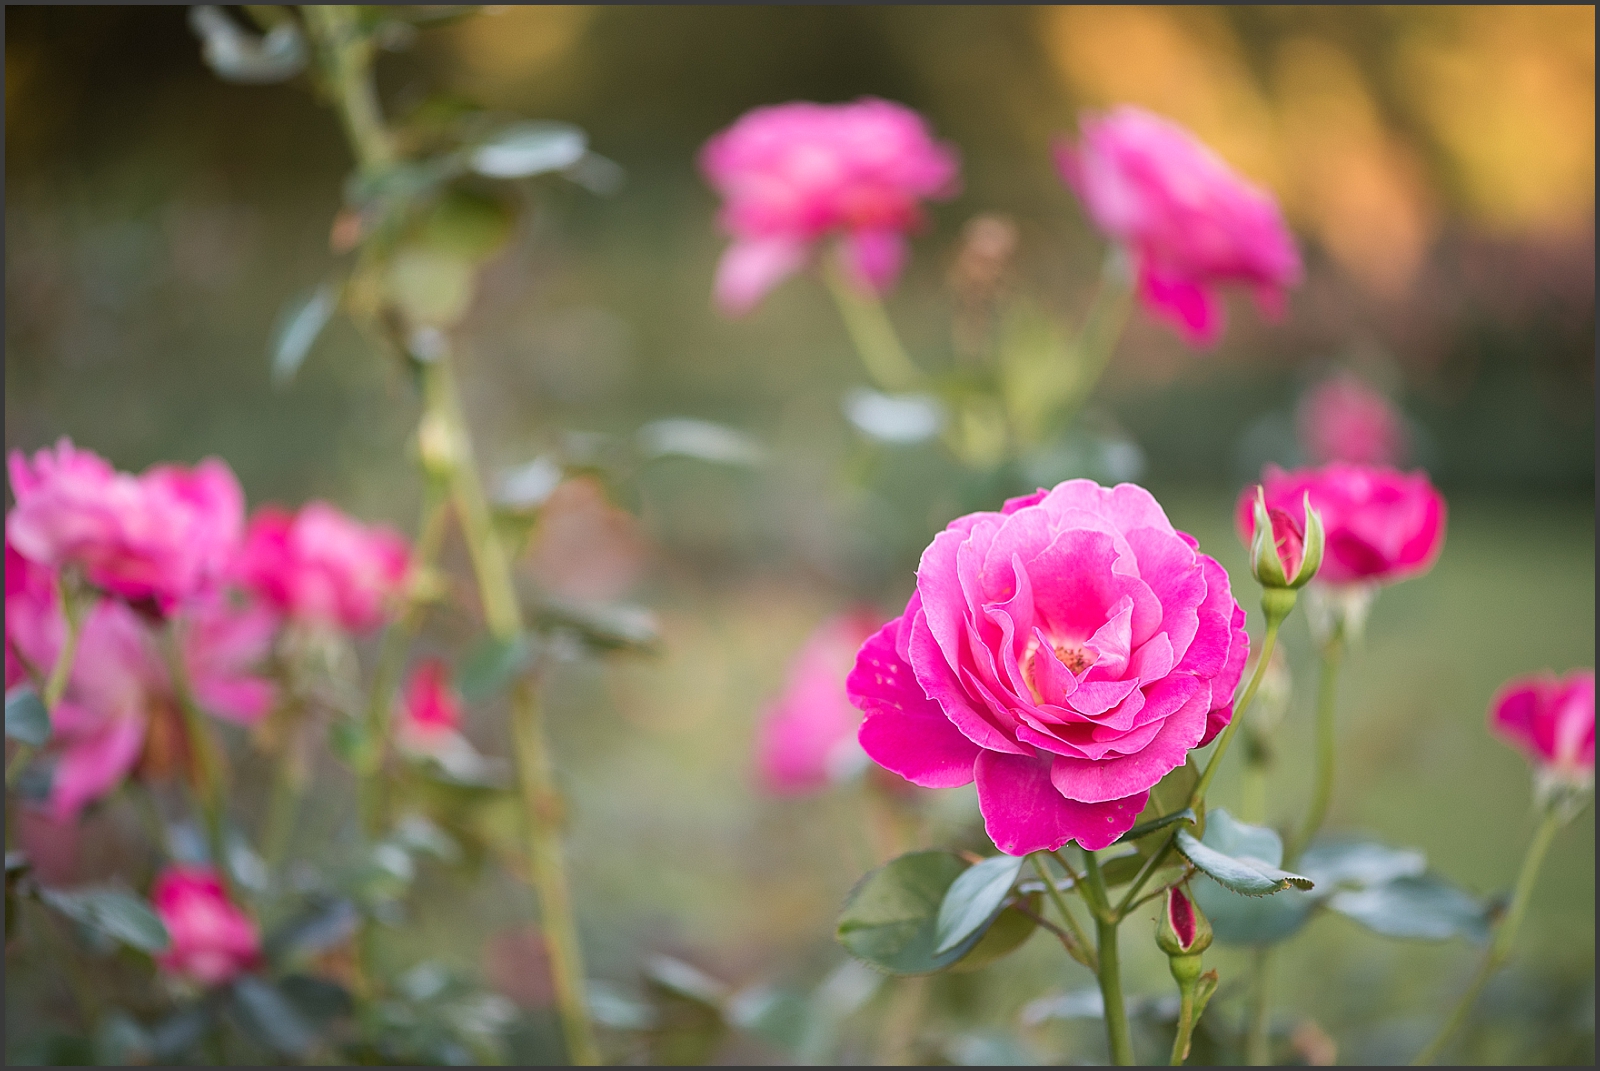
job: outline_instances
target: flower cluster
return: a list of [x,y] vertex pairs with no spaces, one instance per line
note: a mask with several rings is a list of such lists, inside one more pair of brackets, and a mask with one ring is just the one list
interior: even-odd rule
[[176,724],[181,704],[192,702],[213,716],[249,726],[262,720],[275,706],[278,691],[265,666],[285,624],[316,624],[363,632],[379,623],[402,589],[410,555],[402,539],[384,529],[367,529],[324,504],[311,504],[294,518],[272,508],[262,509],[245,529],[243,493],[226,463],[210,458],[192,469],[161,464],[138,476],[115,471],[105,460],[62,439],[54,448],[8,458],[15,506],[6,517],[6,688],[45,681],[68,650],[68,599],[82,617],[69,674],[52,714],[50,808],[60,820],[74,817],[88,803],[111,792],[145,757],[154,773],[163,765],[151,727]]

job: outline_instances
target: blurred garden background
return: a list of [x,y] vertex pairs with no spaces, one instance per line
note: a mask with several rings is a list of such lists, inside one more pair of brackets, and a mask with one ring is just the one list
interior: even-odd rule
[[[1594,8],[505,7],[429,30],[378,63],[383,101],[396,114],[467,98],[501,113],[576,122],[627,177],[613,195],[541,184],[459,331],[463,387],[481,460],[492,477],[585,434],[623,436],[664,417],[717,421],[761,445],[762,462],[736,468],[671,457],[641,467],[615,502],[582,483],[565,487],[518,567],[559,595],[648,605],[660,621],[660,653],[615,663],[564,663],[547,683],[557,773],[570,798],[569,856],[591,976],[637,993],[652,952],[693,964],[736,991],[808,992],[830,975],[888,1011],[920,986],[937,1015],[896,1044],[840,1026],[845,1057],[981,1063],[1105,1059],[1104,1040],[1075,1021],[1024,1013],[1040,994],[1089,988],[1093,977],[1038,937],[1019,955],[972,975],[852,984],[831,933],[841,900],[877,850],[857,827],[849,785],[800,799],[764,796],[750,765],[757,720],[807,633],[829,614],[864,601],[889,614],[904,604],[921,548],[952,516],[1075,474],[1138,479],[1247,588],[1232,502],[1265,461],[1296,462],[1295,403],[1308,386],[1341,369],[1381,389],[1407,414],[1412,452],[1451,502],[1446,550],[1430,575],[1384,593],[1346,670],[1339,715],[1346,744],[1330,825],[1422,848],[1438,871],[1482,895],[1506,891],[1532,827],[1525,762],[1484,730],[1489,696],[1509,676],[1594,662]],[[6,9],[5,447],[35,449],[65,434],[125,469],[216,454],[231,462],[253,503],[328,498],[358,516],[410,528],[419,501],[410,442],[418,407],[408,377],[346,322],[335,320],[290,386],[272,385],[267,347],[284,304],[324,278],[349,155],[334,115],[300,85],[226,85],[204,66],[184,7]],[[1126,448],[1097,462],[1065,444],[1054,462],[979,480],[932,451],[867,442],[841,412],[840,396],[866,379],[822,288],[797,279],[738,322],[714,314],[708,294],[723,239],[694,157],[706,138],[755,105],[867,95],[905,102],[962,151],[963,192],[935,208],[888,310],[927,367],[954,362],[946,283],[961,227],[983,211],[1009,216],[1021,234],[1014,272],[1062,316],[1081,316],[1102,248],[1049,161],[1051,138],[1074,131],[1079,109],[1131,101],[1176,119],[1279,198],[1306,255],[1307,277],[1276,324],[1237,301],[1222,346],[1202,356],[1137,312],[1084,422]],[[1277,1006],[1287,1022],[1313,1020],[1345,1063],[1405,1060],[1430,1034],[1477,955],[1466,943],[1390,942],[1329,916],[1279,959]],[[1562,834],[1542,876],[1517,961],[1490,988],[1465,1050],[1481,1062],[1593,1061],[1594,835],[1592,808]],[[480,974],[526,1013],[518,1059],[549,1057],[532,903],[518,883],[424,871],[418,920],[387,947],[402,968],[429,961]],[[1286,633],[1296,690],[1273,786],[1280,820],[1293,816],[1309,764],[1311,644],[1298,621]],[[7,971],[7,1061],[52,1059],[55,980]],[[54,864],[63,881],[114,871],[115,830],[93,815]],[[745,1063],[783,1058],[771,1039],[734,1029],[687,1057]],[[1163,957],[1132,928],[1126,938],[1130,993],[1166,993]],[[350,785],[330,762],[305,821],[336,826],[349,810]],[[970,787],[919,801],[933,829],[964,830],[977,810]],[[502,747],[491,708],[472,711],[469,732],[487,752]],[[1212,952],[1225,984],[1246,954]]]

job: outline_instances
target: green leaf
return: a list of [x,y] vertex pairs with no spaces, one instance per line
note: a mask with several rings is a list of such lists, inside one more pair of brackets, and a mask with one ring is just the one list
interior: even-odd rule
[[[985,928],[980,939],[970,951],[949,968],[953,973],[965,973],[983,968],[1016,950],[1032,936],[1038,925],[1035,919],[1012,907],[1007,907]],[[1027,897],[1030,911],[1037,915],[1041,900],[1039,893]]]
[[320,900],[310,904],[268,935],[265,944],[269,959],[275,960],[287,956],[308,955],[323,951],[341,943],[353,934],[359,922],[359,915],[353,903],[346,898]]
[[550,121],[522,121],[507,126],[481,143],[472,154],[470,165],[474,171],[487,177],[505,179],[526,177],[564,169],[578,163],[587,152],[587,137],[582,130],[570,124]]
[[1248,896],[1264,896],[1290,888],[1309,890],[1315,886],[1311,879],[1278,869],[1282,854],[1281,839],[1271,830],[1236,822],[1225,810],[1219,808],[1209,814],[1204,840],[1197,839],[1186,830],[1179,830],[1176,840],[1179,851],[1204,873],[1232,891]]
[[510,211],[498,200],[477,192],[452,188],[440,195],[427,210],[415,234],[415,240],[421,245],[473,261],[483,261],[504,245],[512,230],[513,219]]
[[739,430],[707,421],[684,418],[672,418],[655,421],[640,428],[637,434],[637,443],[646,458],[681,456],[714,463],[742,466],[756,466],[765,459],[766,451],[753,437]]
[[5,736],[35,747],[41,746],[48,740],[51,730],[50,716],[41,699],[31,688],[21,687],[6,694],[5,701]]
[[937,972],[956,962],[976,944],[980,935],[974,932],[963,943],[941,953],[936,952],[938,911],[951,885],[969,866],[952,852],[935,850],[907,853],[868,873],[850,893],[836,935],[847,950],[873,967],[890,973],[911,975]]
[[331,319],[339,300],[338,286],[330,282],[324,282],[315,288],[294,298],[284,307],[272,336],[270,349],[271,377],[274,385],[283,386],[292,381],[316,340]]
[[1370,841],[1329,839],[1314,842],[1301,857],[1298,867],[1316,882],[1319,890],[1331,893],[1342,887],[1364,888],[1386,883],[1402,877],[1419,877],[1427,870],[1426,854],[1416,849],[1398,849]]
[[101,886],[63,890],[39,889],[39,896],[44,903],[80,923],[142,952],[157,953],[167,950],[170,941],[167,929],[146,901],[123,889],[112,886]]
[[316,1041],[315,1031],[296,1007],[277,987],[254,975],[244,974],[235,979],[231,988],[232,1006],[242,1026],[262,1043],[282,1056],[300,1056],[307,1052]]
[[469,651],[457,669],[456,682],[459,692],[467,702],[474,703],[493,695],[529,666],[533,655],[533,646],[526,636],[518,635],[507,640],[487,636]]
[[1024,856],[998,855],[971,866],[953,882],[942,901],[937,917],[935,955],[949,951],[974,934],[983,932],[999,915],[1022,867]]
[[386,280],[390,295],[414,325],[446,329],[454,325],[465,313],[471,302],[477,266],[474,260],[452,251],[419,245],[409,245],[399,250],[387,265]]
[[277,985],[279,991],[307,1021],[320,1027],[335,1019],[350,1015],[354,1009],[354,1002],[350,994],[341,986],[325,979],[301,974],[291,974],[281,979]]
[[260,37],[245,30],[224,13],[220,6],[198,5],[190,9],[190,26],[201,39],[204,60],[222,80],[244,84],[262,84],[283,81],[299,73],[305,66],[307,58],[306,44],[297,24],[291,20],[284,21]]
[[629,605],[580,604],[546,598],[535,607],[534,614],[541,627],[571,630],[588,646],[604,651],[623,651],[652,652],[659,646],[660,636],[655,617],[648,609]]
[[193,1049],[202,1039],[214,1020],[218,1006],[213,998],[181,1008],[149,1029],[153,1059],[162,1063],[176,1063]]
[[1482,902],[1436,875],[1425,874],[1420,876],[1404,876],[1366,889],[1338,891],[1327,899],[1328,907],[1385,936],[1441,940],[1460,935],[1477,943],[1487,940],[1489,933],[1486,907]]
[[1310,918],[1319,901],[1315,893],[1266,896],[1241,896],[1212,881],[1194,881],[1190,887],[1192,898],[1211,924],[1216,941],[1229,945],[1263,945],[1282,941],[1296,933]]

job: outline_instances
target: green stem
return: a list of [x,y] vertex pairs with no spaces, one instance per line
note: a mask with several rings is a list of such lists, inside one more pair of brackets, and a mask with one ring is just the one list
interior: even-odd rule
[[1195,987],[1192,985],[1180,986],[1180,1007],[1175,1038],[1169,1061],[1169,1066],[1180,1066],[1186,1061],[1191,1047],[1194,1022]]
[[1490,978],[1509,958],[1511,947],[1527,909],[1542,861],[1555,834],[1562,824],[1562,815],[1552,808],[1547,811],[1527,851],[1506,913],[1499,923],[1489,948],[1467,989],[1437,1035],[1412,1062],[1413,1066],[1429,1065],[1436,1059],[1467,1017]]
[[1317,766],[1311,802],[1304,819],[1285,852],[1284,865],[1290,868],[1296,863],[1324,822],[1330,805],[1336,764],[1335,703],[1337,676],[1344,649],[1342,634],[1336,632],[1322,648],[1316,721],[1317,727]]
[[1105,257],[1096,291],[1074,345],[1079,361],[1073,395],[1064,409],[1063,422],[1069,420],[1088,399],[1108,365],[1131,309],[1133,292],[1127,254],[1113,245]]
[[1057,887],[1043,857],[1053,853],[1034,853],[1028,857],[1034,868],[1045,885],[1047,892],[1077,945],[1076,951],[1069,946],[1068,951],[1092,970],[1097,970],[1094,953],[1086,934]]
[[383,120],[371,71],[373,43],[361,34],[356,23],[356,8],[336,5],[305,5],[301,9],[321,49],[322,63],[333,99],[361,170],[369,173],[379,171],[393,164],[397,156],[392,139]]
[[276,762],[265,830],[262,835],[263,859],[269,873],[275,873],[285,857],[298,812],[305,779],[297,753],[299,726],[290,726],[283,753]]
[[1092,890],[1099,909],[1096,913],[1098,979],[1103,999],[1108,1042],[1112,1063],[1121,1066],[1133,1065],[1134,1059],[1121,983],[1116,929],[1121,921],[1104,908],[1109,902],[1102,873],[1094,851],[1084,851],[1088,889]]
[[[66,628],[66,634],[41,695],[41,700],[47,712],[53,712],[63,695],[70,679],[82,630],[82,621],[86,611],[74,611],[68,601],[70,596],[58,587],[58,601],[63,605]],[[17,749],[6,765],[5,784],[10,788],[37,750],[33,745],[19,742]]]
[[1246,1063],[1251,1066],[1263,1066],[1271,1064],[1270,1037],[1268,1028],[1270,999],[1269,978],[1272,950],[1270,946],[1261,946],[1254,950],[1252,958],[1252,987],[1247,1016],[1246,1043]]
[[212,863],[231,895],[233,891],[232,874],[227,862],[224,823],[225,789],[223,772],[215,741],[203,715],[194,700],[180,643],[173,626],[169,623],[161,632],[161,645],[165,655],[176,703],[182,719],[187,752],[191,760],[192,784],[196,804],[205,826]]
[[903,391],[915,386],[921,379],[921,372],[906,353],[879,299],[861,288],[848,277],[836,253],[823,258],[822,274],[824,281],[839,310],[857,351],[872,378],[886,391]]

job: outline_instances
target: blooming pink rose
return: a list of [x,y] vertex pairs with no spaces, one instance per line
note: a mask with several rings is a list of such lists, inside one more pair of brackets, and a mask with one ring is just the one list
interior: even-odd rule
[[1185,129],[1171,121],[1126,104],[1104,115],[1085,115],[1080,122],[1082,136],[1079,144],[1057,143],[1056,162],[1063,177],[1079,196],[1095,225],[1135,256],[1139,296],[1150,313],[1171,323],[1192,345],[1209,346],[1221,336],[1224,314],[1216,289],[1220,284],[1237,282],[1253,286],[1258,305],[1271,316],[1281,311],[1284,289],[1299,282],[1302,270],[1298,251],[1272,196],[1243,179]]
[[215,870],[207,866],[169,865],[158,875],[151,893],[152,905],[169,932],[170,947],[155,958],[158,966],[165,971],[207,987],[224,984],[261,963],[261,939],[255,922],[230,900]]
[[1301,443],[1313,462],[1319,464],[1340,461],[1366,465],[1393,465],[1402,459],[1408,448],[1403,419],[1383,395],[1352,375],[1342,374],[1326,380],[1304,396],[1299,407],[1297,418]]
[[407,685],[401,709],[401,718],[398,731],[400,742],[410,750],[425,753],[436,750],[459,732],[463,718],[463,703],[459,694],[450,682],[448,668],[441,659],[431,658],[421,661],[412,673]]
[[37,675],[42,681],[50,673],[65,636],[65,622],[60,612],[52,570],[34,563],[20,555],[7,539],[5,546],[5,685],[7,690]]
[[[76,816],[86,804],[113,791],[139,762],[152,716],[176,709],[177,700],[166,664],[146,623],[124,604],[106,600],[87,616],[65,694],[52,713],[51,749],[57,758],[51,784],[50,808],[59,820]],[[276,685],[261,675],[277,629],[275,616],[257,606],[242,605],[218,592],[181,606],[172,619],[194,698],[203,711],[243,725],[253,725],[269,712],[276,698]]]
[[1514,679],[1503,686],[1490,705],[1491,728],[1524,750],[1552,778],[1581,785],[1592,783],[1595,759],[1595,677],[1593,669],[1576,670],[1560,678],[1548,672]]
[[867,714],[858,737],[868,756],[922,787],[954,787],[974,780],[987,831],[1001,851],[1014,855],[1059,847],[1072,839],[1090,851],[1110,845],[1133,825],[1153,786],[1230,722],[1233,694],[1249,651],[1244,612],[1231,596],[1227,574],[1188,534],[1176,531],[1150,493],[1130,483],[1108,489],[1081,478],[1006,503],[1003,511],[974,513],[953,521],[924,552],[906,613],[868,639],[846,684],[852,701]]
[[848,770],[851,759],[861,754],[855,737],[861,718],[845,689],[845,680],[863,643],[880,627],[882,616],[860,608],[828,619],[813,632],[790,665],[785,690],[765,712],[757,737],[756,764],[762,788],[774,794],[797,794],[820,790]]
[[30,461],[18,450],[9,455],[8,464],[16,507],[7,517],[7,539],[23,557],[50,568],[79,565],[92,582],[132,602],[150,601],[163,612],[181,599],[204,589],[221,574],[235,552],[243,520],[243,495],[231,470],[218,459],[207,459],[191,470],[171,465],[156,466],[139,477],[114,471],[104,460],[62,438],[53,450],[39,450]]
[[389,605],[401,591],[411,560],[405,539],[385,526],[364,526],[324,502],[311,502],[294,515],[269,507],[258,510],[251,520],[237,566],[238,577],[270,605],[298,622],[323,626],[336,626],[356,633],[369,631],[381,624]]
[[729,316],[748,312],[772,287],[805,265],[817,240],[838,233],[844,258],[859,283],[882,293],[897,279],[906,255],[905,235],[922,223],[920,200],[953,196],[958,186],[959,163],[954,148],[934,140],[924,119],[904,106],[870,97],[832,105],[798,102],[754,109],[708,141],[700,155],[700,166],[710,184],[725,200],[719,222],[735,238],[719,265],[715,289],[717,304]]
[[[1326,534],[1325,553],[1315,581],[1332,586],[1366,583],[1390,583],[1427,573],[1443,546],[1446,516],[1445,501],[1422,470],[1406,474],[1384,467],[1336,463],[1320,468],[1286,472],[1270,464],[1263,472],[1262,482],[1269,511],[1280,511],[1290,517],[1300,517],[1303,498],[1309,492],[1311,504],[1320,514]],[[1248,546],[1254,533],[1253,506],[1255,495],[1253,486],[1240,495],[1236,516],[1240,533]]]

